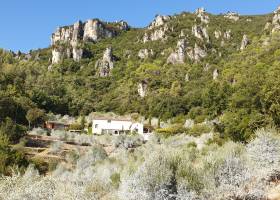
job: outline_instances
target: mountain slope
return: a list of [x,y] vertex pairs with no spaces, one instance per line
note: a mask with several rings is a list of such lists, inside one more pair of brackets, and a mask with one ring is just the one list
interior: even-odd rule
[[[16,100],[22,109],[23,115],[31,108],[38,107],[48,112],[75,115],[84,115],[94,111],[112,111],[120,114],[137,112],[148,118],[157,117],[166,120],[176,117],[185,119],[191,118],[198,122],[218,118],[220,122],[217,128],[227,136],[237,140],[246,140],[257,127],[269,125],[279,126],[278,79],[278,37],[277,28],[279,24],[278,10],[273,14],[258,16],[240,16],[235,13],[216,15],[210,14],[199,8],[195,13],[183,13],[172,16],[157,16],[153,22],[146,28],[138,29],[130,27],[124,22],[108,23],[97,20],[90,20],[84,23],[80,22],[73,26],[67,26],[60,29],[53,35],[52,47],[44,49],[35,50],[28,54],[15,53],[1,51],[1,89],[4,96],[11,96],[14,100],[13,92],[26,101]],[[26,124],[26,120],[22,118],[21,123]],[[14,118],[19,116],[10,115]]]

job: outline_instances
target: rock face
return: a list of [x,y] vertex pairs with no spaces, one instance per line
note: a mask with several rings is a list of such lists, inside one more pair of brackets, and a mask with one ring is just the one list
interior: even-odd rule
[[138,93],[141,98],[144,98],[146,95],[148,85],[147,81],[140,81],[142,82],[138,84]]
[[52,52],[52,63],[55,64],[59,62],[65,58],[72,58],[76,61],[78,61],[82,58],[83,52],[84,51],[77,46],[79,46],[79,42],[82,38],[83,30],[82,26],[83,26],[81,22],[80,21],[71,26],[58,28],[55,33],[52,34],[51,43],[53,47]]
[[280,30],[280,7],[278,7],[274,12],[274,14],[272,22],[272,32],[275,32]]
[[205,9],[203,8],[198,8],[195,12],[195,13],[197,16],[198,17],[199,17],[201,22],[207,24],[210,22],[209,16],[207,15]]
[[160,26],[164,25],[167,21],[171,19],[171,18],[172,17],[168,16],[157,15],[153,21],[148,27],[148,29],[153,29]]
[[115,29],[111,28],[108,28],[107,24],[102,22],[97,19],[92,19],[83,23],[80,21],[76,22],[74,25],[62,27],[58,28],[54,34],[53,32],[51,39],[51,43],[53,47],[52,54],[53,55],[52,60],[53,64],[60,62],[63,58],[72,58],[76,61],[79,61],[83,56],[83,49],[81,48],[81,44],[86,41],[96,42],[102,38],[113,37],[117,35],[117,30],[121,31],[130,29],[127,23],[123,21],[118,22],[114,23]]
[[243,38],[241,44],[240,50],[242,50],[246,49],[246,48],[249,44],[250,42],[247,36],[248,35],[243,35]]
[[202,40],[206,39],[207,42],[209,42],[209,35],[208,35],[206,27],[203,27],[196,25],[195,24],[192,28],[192,33],[195,37],[200,39]]
[[54,64],[60,62],[64,56],[63,57],[63,52],[58,50],[59,49],[54,48],[52,51],[52,63]]
[[183,64],[185,60],[186,41],[184,40],[186,39],[182,39],[178,41],[177,46],[177,50],[175,52],[171,53],[167,60],[167,63],[172,64]]
[[146,59],[149,58],[149,57],[154,55],[154,53],[152,49],[148,50],[149,49],[141,49],[138,53],[138,57],[142,59]]
[[117,22],[118,26],[118,29],[122,31],[128,31],[130,28],[127,22],[126,22],[122,20],[119,22]]
[[228,12],[224,17],[234,21],[238,21],[240,17],[238,13],[234,12]]
[[98,71],[99,78],[100,77],[106,77],[111,75],[111,70],[113,69],[114,65],[114,60],[112,52],[112,48],[110,47],[108,47],[105,51],[103,55],[103,58],[97,61],[95,66]]
[[224,34],[224,38],[228,40],[232,39],[231,38],[231,30],[227,30]]
[[102,38],[113,37],[115,34],[115,32],[106,28],[104,24],[101,21],[97,20],[89,20],[85,23],[84,27],[84,31],[83,40],[86,41],[93,41],[95,42]]
[[195,47],[194,48],[190,48],[187,52],[188,57],[192,60],[196,61],[200,61],[201,59],[206,57],[207,56],[207,52],[196,44],[195,43]]
[[143,40],[144,43],[151,41],[164,40],[168,39],[167,38],[166,33],[169,29],[167,25],[165,25],[165,26],[155,30],[153,32],[149,33],[146,32],[144,35]]

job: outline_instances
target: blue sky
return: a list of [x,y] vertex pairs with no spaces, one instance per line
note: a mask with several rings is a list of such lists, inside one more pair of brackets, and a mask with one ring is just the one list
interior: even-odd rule
[[79,20],[84,20],[92,18],[99,18],[106,21],[114,21],[123,19],[133,26],[138,27],[142,27],[148,25],[152,20],[156,14],[170,14],[179,13],[183,11],[189,11],[193,12],[197,7],[204,7],[209,12],[218,14],[230,11],[236,11],[242,14],[262,14],[271,12],[277,8],[280,4],[280,0],[2,0],[0,7],[0,48],[10,49],[15,51],[20,50],[26,52],[31,49],[47,47],[50,43],[50,34],[59,26],[71,24]]

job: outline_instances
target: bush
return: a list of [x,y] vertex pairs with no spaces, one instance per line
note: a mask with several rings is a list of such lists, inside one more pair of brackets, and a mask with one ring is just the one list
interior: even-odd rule
[[19,142],[20,139],[24,136],[26,132],[26,128],[22,126],[15,124],[10,118],[6,118],[1,124],[0,122],[0,135],[6,135],[9,140],[11,143],[15,143]]
[[164,137],[169,137],[176,134],[181,134],[186,132],[187,130],[184,126],[179,124],[177,124],[170,126],[170,127],[158,129],[156,129],[156,134],[157,134]]
[[22,152],[17,151],[10,148],[9,143],[7,136],[1,135],[0,136],[0,174],[11,174],[12,171],[14,167],[23,168],[27,167],[28,163],[27,160]]
[[113,187],[118,188],[120,183],[121,178],[120,180],[120,174],[119,173],[115,173],[113,174],[112,174],[110,178],[112,183]]
[[77,124],[72,124],[69,126],[69,130],[83,130],[83,126],[80,124],[79,124],[75,123]]
[[193,136],[199,136],[203,134],[209,133],[211,131],[211,127],[210,129],[207,125],[200,124],[196,124],[192,127],[193,128],[187,129],[186,133]]

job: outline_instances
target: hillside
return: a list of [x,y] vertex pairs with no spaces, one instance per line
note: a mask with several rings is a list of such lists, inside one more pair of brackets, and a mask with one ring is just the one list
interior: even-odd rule
[[[280,100],[280,7],[272,13],[264,15],[242,15],[232,12],[216,15],[209,13],[202,8],[197,9],[194,13],[184,12],[170,16],[157,15],[147,27],[135,28],[123,21],[105,22],[98,19],[91,19],[61,26],[51,36],[50,46],[43,49],[32,50],[28,53],[13,52],[0,49],[0,199],[15,200],[22,199],[35,200],[48,199],[53,200],[70,199],[85,200],[89,199],[100,200],[237,200],[245,199],[264,200],[280,200],[280,194]],[[132,122],[141,121],[141,127],[149,130],[145,138],[130,127],[126,129],[122,126],[117,133],[128,132],[122,135],[93,135],[92,131],[96,124],[92,122],[94,118],[101,118],[108,123],[117,118],[121,121],[124,116]],[[44,126],[48,120],[53,124],[58,123],[62,130],[57,130]]]
[[[65,26],[58,29],[52,36],[52,44],[49,48],[36,50],[26,54],[1,51],[1,96],[1,105],[5,105],[5,99],[9,99],[9,111],[3,106],[1,119],[9,117],[17,121],[21,124],[26,124],[25,114],[29,109],[37,107],[47,112],[75,115],[86,115],[93,111],[104,112],[112,111],[119,114],[132,113],[139,113],[147,118],[156,117],[164,121],[174,118],[179,122],[188,118],[193,119],[197,122],[219,118],[219,129],[234,139],[239,140],[246,140],[256,128],[270,125],[279,126],[279,121],[277,93],[278,73],[273,72],[278,69],[277,59],[279,18],[278,10],[271,14],[259,16],[240,16],[236,13],[213,15],[199,8],[195,13],[183,13],[172,16],[156,16],[155,20],[146,28],[138,29],[129,26],[124,22],[108,23],[95,19],[84,22],[78,22],[71,26]],[[18,110],[10,112],[13,107]],[[238,132],[239,136],[232,136]]]

